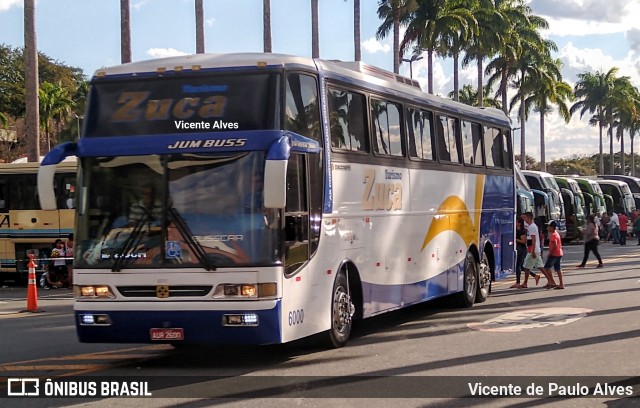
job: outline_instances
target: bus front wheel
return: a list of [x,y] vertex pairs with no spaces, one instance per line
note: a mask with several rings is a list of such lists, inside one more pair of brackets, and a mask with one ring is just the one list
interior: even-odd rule
[[336,348],[344,346],[347,342],[351,333],[353,322],[353,317],[355,310],[350,294],[347,279],[345,274],[341,273],[336,276],[332,292],[331,313],[331,326],[328,338],[330,346]]
[[478,265],[475,258],[471,252],[467,252],[464,264],[463,291],[459,295],[459,303],[461,307],[470,307],[474,304],[478,290]]

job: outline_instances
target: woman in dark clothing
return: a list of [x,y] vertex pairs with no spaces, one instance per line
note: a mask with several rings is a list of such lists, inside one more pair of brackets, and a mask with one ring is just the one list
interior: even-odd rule
[[584,235],[584,256],[582,262],[577,268],[584,268],[588,259],[589,253],[591,250],[596,257],[599,263],[597,268],[601,268],[604,266],[600,255],[598,251],[599,239],[599,233],[598,228],[595,223],[595,219],[593,215],[589,215],[588,219],[587,224],[583,233]]
[[510,287],[513,288],[520,288],[520,281],[522,268],[527,251],[526,243],[527,239],[527,232],[523,221],[521,217],[518,217],[516,227],[516,245],[517,255],[515,268],[516,278],[516,283]]

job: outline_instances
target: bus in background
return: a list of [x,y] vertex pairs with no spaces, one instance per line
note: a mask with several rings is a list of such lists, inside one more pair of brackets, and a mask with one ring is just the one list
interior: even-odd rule
[[515,167],[516,195],[516,217],[528,212],[535,213],[535,199],[534,194],[531,190],[524,176],[517,165]]
[[604,195],[598,183],[594,179],[578,177],[572,177],[578,184],[585,197],[585,201],[587,204],[587,215],[596,214],[602,215],[606,212],[608,212]]
[[138,62],[99,70],[92,79],[82,137],[75,143],[60,146],[45,158],[41,171],[40,195],[44,208],[54,208],[55,195],[47,181],[57,161],[66,154],[76,154],[80,162],[74,271],[75,317],[79,339],[83,342],[246,344],[284,343],[322,332],[329,345],[336,347],[346,344],[354,321],[446,295],[454,295],[463,307],[486,300],[492,281],[512,272],[514,264],[514,164],[509,120],[500,110],[475,108],[421,92],[418,82],[362,63],[346,63],[273,54],[250,54],[203,54]]
[[[557,225],[557,230],[561,238],[565,238],[567,231],[566,218],[564,208],[564,204],[560,189],[554,178],[551,174],[546,172],[525,170],[523,173],[529,185],[533,189],[543,191],[549,195],[550,208],[549,215],[550,219],[544,222],[552,220],[556,221]],[[545,231],[544,227],[541,231]]]
[[569,241],[581,238],[583,229],[586,225],[585,202],[584,196],[577,182],[570,177],[554,176],[556,181],[561,190],[565,207],[565,214],[567,222],[567,235],[565,239]]
[[615,175],[599,175],[598,178],[610,180],[617,180],[625,182],[628,186],[634,198],[636,209],[640,208],[640,178],[631,176]]
[[623,212],[630,218],[632,212],[636,209],[634,198],[628,185],[623,181],[598,179],[597,182],[605,195],[610,195],[613,200],[613,211],[619,214]]
[[73,232],[75,213],[73,209],[76,172],[77,165],[75,158],[71,157],[58,166],[53,181],[57,196],[57,211],[42,211],[38,198],[37,179],[39,163],[20,161],[0,164],[0,280],[24,281],[28,275],[29,254],[33,254],[36,261],[36,273],[44,273],[55,240],[59,238],[65,240]]

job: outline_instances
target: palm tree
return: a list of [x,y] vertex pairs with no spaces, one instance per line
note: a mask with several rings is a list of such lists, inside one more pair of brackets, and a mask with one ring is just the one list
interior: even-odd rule
[[38,162],[40,154],[39,145],[39,114],[38,91],[38,59],[36,34],[35,25],[35,0],[24,0],[24,29],[25,45],[24,49],[25,69],[25,83],[26,127],[27,141],[28,161],[33,162]]
[[53,121],[59,126],[62,121],[66,120],[75,104],[69,95],[68,91],[59,83],[55,85],[48,82],[43,82],[39,90],[40,108],[40,121],[45,130],[47,145],[47,151],[51,150],[51,140],[50,123]]
[[121,26],[121,63],[127,63],[131,62],[131,41],[130,18],[130,9],[129,0],[120,0]]
[[[470,106],[478,106],[478,92],[472,85],[466,84],[462,88],[459,92],[458,99],[459,102],[466,104]],[[495,98],[486,96],[490,94],[491,89],[487,85],[483,93],[485,96],[483,100],[483,106],[488,106],[493,107],[498,109],[502,109],[500,101]],[[451,91],[447,96],[452,99],[455,97],[455,91]]]
[[532,14],[531,8],[517,0],[499,2],[498,9],[506,22],[506,30],[501,41],[497,56],[487,66],[485,74],[490,75],[487,83],[492,85],[499,81],[499,87],[496,95],[501,96],[504,113],[508,115],[507,92],[509,81],[517,76],[517,69],[516,65],[519,55],[525,54],[527,49],[534,49],[544,42],[538,30],[548,28],[547,20]]
[[636,134],[640,132],[640,92],[637,92],[634,101],[635,107],[632,114],[630,119],[631,119],[628,127],[630,140],[631,172],[631,176],[636,176],[635,167],[634,139]]
[[376,32],[376,37],[378,40],[385,38],[389,31],[393,30],[393,67],[394,73],[398,74],[401,56],[400,49],[400,25],[408,20],[412,12],[417,6],[416,0],[379,0],[379,6],[377,11],[378,17],[383,20]]
[[533,92],[533,102],[537,111],[540,113],[540,146],[541,152],[540,169],[546,172],[545,121],[545,116],[549,113],[553,111],[552,104],[557,106],[559,115],[568,123],[571,118],[569,107],[566,102],[573,99],[573,91],[570,85],[562,80],[561,69],[561,61],[558,59],[549,59],[544,62],[543,68],[539,73],[541,76],[537,79],[538,86]]
[[446,28],[441,34],[437,52],[439,56],[446,57],[451,57],[453,60],[453,79],[454,85],[453,96],[453,100],[458,101],[460,92],[459,81],[459,58],[461,53],[466,47],[470,45],[470,41],[474,32],[478,29],[476,20],[472,13],[468,12],[465,19],[465,24],[459,27],[452,26]]
[[361,43],[360,20],[360,0],[354,0],[354,53],[355,61],[361,61]]
[[196,33],[196,53],[204,53],[205,51],[204,23],[204,9],[203,0],[195,0],[195,11]]
[[318,0],[311,0],[312,16],[312,58],[319,58],[319,28],[318,5]]
[[271,21],[270,0],[263,0],[263,51],[266,53],[271,53],[272,51]]
[[584,73],[578,74],[579,81],[574,85],[574,95],[577,102],[572,105],[570,109],[571,115],[580,110],[581,119],[587,112],[592,115],[589,120],[589,124],[593,126],[598,125],[599,129],[599,166],[598,173],[603,175],[604,171],[603,146],[603,130],[607,123],[604,114],[606,101],[610,92],[613,87],[613,83],[619,68],[614,67],[606,73],[601,73],[597,70],[596,74],[588,73]]
[[441,53],[446,54],[442,49],[442,44],[452,40],[457,47],[454,57],[457,69],[457,57],[460,47],[460,33],[464,31],[466,40],[470,27],[470,21],[475,28],[475,20],[472,13],[466,6],[467,2],[455,0],[433,0],[420,2],[416,10],[410,14],[410,19],[403,39],[400,45],[400,55],[404,55],[407,47],[414,44],[417,50],[426,50],[427,54],[428,76],[428,92],[433,94],[433,56],[437,49],[441,49]]
[[510,103],[510,111],[519,103],[519,120],[521,127],[520,131],[521,143],[520,149],[521,165],[521,169],[526,169],[526,164],[525,160],[526,154],[526,121],[533,106],[535,98],[533,96],[535,92],[540,86],[540,80],[545,74],[545,66],[544,62],[550,58],[550,51],[557,48],[555,44],[551,41],[547,41],[540,44],[538,48],[531,48],[524,49],[522,54],[518,56],[518,61],[515,67],[518,73],[517,88],[516,94],[512,99]]
[[[625,167],[624,144],[624,130],[628,128],[636,115],[634,103],[638,93],[637,89],[630,83],[630,78],[625,76],[615,79],[610,99],[610,107],[607,108],[605,116],[610,120],[610,153],[613,158],[613,128],[617,127],[616,136],[621,144],[621,174],[626,174]],[[610,173],[614,174],[613,159],[610,163]]]
[[0,124],[2,128],[6,127],[8,123],[8,119],[6,115],[4,115],[1,111],[0,114]]
[[[477,64],[477,89],[484,90],[483,69],[483,63],[484,59],[493,55],[497,51],[504,40],[504,33],[508,31],[508,26],[503,15],[499,11],[491,0],[477,0],[472,4],[471,9],[478,24],[478,29],[474,32],[469,44],[466,49],[466,54],[462,62],[463,66],[468,66],[471,62],[475,60]],[[483,92],[478,92],[478,106],[483,106],[484,97]]]

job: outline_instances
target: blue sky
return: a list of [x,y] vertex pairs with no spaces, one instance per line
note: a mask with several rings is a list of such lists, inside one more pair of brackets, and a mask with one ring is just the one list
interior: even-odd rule
[[[578,73],[619,67],[621,75],[628,75],[634,85],[640,86],[640,18],[640,0],[528,0],[535,13],[549,20],[550,28],[543,34],[558,44],[556,56],[564,62],[563,75],[572,87]],[[115,65],[120,62],[120,17],[118,0],[36,0],[36,16],[38,49],[50,57],[68,65],[79,67],[89,76],[99,67]],[[183,53],[188,54],[195,52],[194,0],[131,0],[132,59],[136,61]],[[205,39],[207,52],[262,52],[262,0],[205,0]],[[310,0],[271,0],[273,52],[305,56],[311,56]],[[320,0],[320,57],[327,59],[353,60],[353,2],[349,0]],[[552,113],[546,119],[547,160],[565,157],[575,153],[590,154],[598,151],[598,131],[576,117],[567,125]],[[363,61],[392,71],[391,37],[381,41],[375,40],[375,32],[380,23],[376,13],[378,0],[361,0],[361,32]],[[0,43],[18,47],[23,46],[23,0],[0,0]],[[444,96],[452,90],[451,60],[436,59],[434,70],[434,91]],[[533,112],[527,124],[526,153],[539,159],[539,116]],[[413,65],[414,76],[426,87],[426,65],[424,59]],[[461,82],[476,85],[475,66],[461,70]],[[403,63],[401,73],[409,76],[409,66]],[[615,142],[614,149],[619,150],[619,143]],[[519,153],[519,140],[515,150]]]

